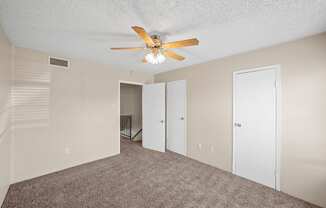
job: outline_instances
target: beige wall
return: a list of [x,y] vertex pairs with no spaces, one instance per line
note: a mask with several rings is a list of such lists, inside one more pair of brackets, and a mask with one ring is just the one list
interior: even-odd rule
[[[13,119],[15,123],[13,141],[10,140],[11,136],[9,117],[10,113],[10,89],[11,45],[0,31],[0,203],[10,183],[10,155],[14,156],[12,171],[12,182],[16,182],[119,153],[119,132],[118,98],[119,80],[139,82],[152,82],[151,74],[121,72],[106,66],[73,59],[71,69],[65,70],[49,67],[47,63],[48,55],[27,49],[15,48],[14,84],[12,89],[14,109]],[[282,65],[282,154],[281,187],[282,191],[306,200],[326,207],[326,127],[326,33],[302,40],[206,63],[154,76],[157,81],[184,79],[188,80],[188,156],[226,170],[231,171],[232,149],[232,72],[236,70],[278,64]],[[202,144],[202,150],[198,149],[198,144]]]
[[[231,172],[232,158],[232,72],[237,70],[246,69],[262,66],[280,64],[282,68],[281,76],[282,82],[282,144],[281,167],[281,190],[292,195],[325,207],[326,206],[326,98],[326,33],[312,37],[273,47],[242,54],[161,74],[155,76],[155,82],[183,79],[187,79],[188,91],[187,99],[188,107],[188,155],[193,158]],[[198,144],[202,144],[202,150],[198,149]],[[212,145],[215,151],[209,151]]]
[[10,96],[11,74],[12,64],[12,47],[10,43],[5,36],[0,25],[0,207],[2,203],[9,186],[10,182],[10,171],[11,157],[10,153],[11,145],[11,132],[10,113],[11,109]]
[[13,94],[14,112],[14,144],[13,153],[14,157],[13,172],[13,182],[16,182],[77,165],[83,163],[118,154],[120,150],[118,104],[119,106],[119,80],[138,82],[152,82],[153,77],[151,74],[122,72],[103,65],[76,60],[71,60],[71,69],[63,70],[48,66],[48,55],[27,49],[17,48],[15,52],[15,65]]
[[142,86],[137,85],[121,84],[120,91],[120,114],[123,115],[132,115],[132,127],[133,135],[139,131],[142,127]]

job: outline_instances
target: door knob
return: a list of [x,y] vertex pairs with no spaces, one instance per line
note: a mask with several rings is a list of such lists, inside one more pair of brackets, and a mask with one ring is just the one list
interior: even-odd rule
[[160,123],[164,123],[164,120],[161,120]]
[[184,117],[180,117],[180,120],[184,120]]
[[234,126],[237,127],[241,127],[243,126],[239,123],[234,123]]

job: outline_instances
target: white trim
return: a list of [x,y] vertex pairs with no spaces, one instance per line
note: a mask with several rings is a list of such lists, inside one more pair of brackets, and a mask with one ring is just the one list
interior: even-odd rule
[[269,65],[271,66],[266,66],[236,71],[233,72],[233,120],[232,127],[233,131],[232,140],[233,140],[232,155],[232,173],[235,174],[235,153],[234,149],[235,145],[235,129],[234,127],[235,119],[235,77],[237,74],[248,73],[258,71],[271,69],[275,69],[276,75],[276,163],[275,168],[276,168],[275,172],[276,176],[275,181],[275,189],[279,191],[281,191],[280,179],[281,177],[281,123],[282,119],[281,118],[281,66],[279,65]]
[[119,151],[119,155],[121,151],[120,142],[120,90],[121,84],[126,84],[135,85],[142,86],[145,84],[143,83],[137,82],[127,81],[119,80],[118,83],[118,122],[119,120],[118,128],[119,126],[118,131],[118,137]]
[[10,183],[12,184],[14,183],[15,173],[15,165],[14,160],[15,162],[15,156],[14,152],[15,148],[15,137],[13,132],[15,132],[13,130],[15,126],[14,121],[14,117],[15,109],[13,103],[13,90],[15,77],[15,73],[14,73],[16,70],[15,60],[16,48],[13,46],[12,45],[11,52],[11,57],[12,55],[11,62],[11,70],[12,68],[11,77],[10,97],[10,128],[11,126],[10,135],[11,133],[10,138],[11,141],[10,146]]
[[235,120],[235,78],[236,72],[233,72],[232,85],[233,87],[232,94],[233,92],[232,97],[232,174],[236,175],[235,169],[236,171],[235,160],[235,153],[234,149],[235,145],[235,130],[234,126]]
[[137,85],[143,86],[145,84],[143,83],[128,81],[123,81],[119,80],[119,87],[120,85],[120,84],[124,84]]
[[187,108],[188,104],[187,100],[189,99],[187,99],[188,95],[187,97],[188,93],[188,84],[186,79],[185,81],[186,88],[185,99],[185,113],[184,111],[185,115],[184,118],[185,122],[184,120],[185,124],[185,156],[189,156],[188,151],[188,147],[187,149],[188,144],[187,125],[188,121]]
[[273,68],[275,68],[276,71],[281,70],[281,65],[277,64],[275,65],[270,65],[258,67],[246,69],[239,69],[233,72],[233,76],[237,74],[247,73],[252,72],[266,70]]
[[282,104],[281,100],[282,96],[281,75],[281,67],[282,66],[278,65],[275,70],[276,70],[276,119],[276,168],[276,190],[281,191],[281,166],[282,138],[281,140],[282,132]]

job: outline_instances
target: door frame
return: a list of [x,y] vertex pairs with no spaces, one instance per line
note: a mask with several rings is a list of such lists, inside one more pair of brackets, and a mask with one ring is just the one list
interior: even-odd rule
[[126,81],[122,80],[118,80],[118,122],[119,120],[118,129],[118,139],[119,143],[118,141],[119,147],[119,154],[121,153],[120,138],[120,110],[121,110],[120,107],[120,102],[121,98],[120,91],[121,84],[126,84],[142,86],[144,85],[144,83],[138,82]]
[[275,84],[276,90],[276,122],[275,137],[276,143],[275,148],[276,154],[275,163],[275,187],[274,187],[277,191],[281,191],[280,179],[281,177],[281,140],[281,98],[281,65],[268,65],[270,66],[266,66],[260,67],[247,69],[234,71],[233,74],[233,111],[232,136],[233,143],[232,150],[232,173],[235,174],[235,139],[235,130],[234,126],[235,120],[235,81],[236,75],[240,74],[253,72],[274,69],[276,73],[276,80]]

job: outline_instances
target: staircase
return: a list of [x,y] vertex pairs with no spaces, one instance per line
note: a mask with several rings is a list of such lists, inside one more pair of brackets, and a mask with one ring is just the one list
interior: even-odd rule
[[132,115],[120,115],[120,134],[121,136],[129,139],[132,141],[140,141],[141,139],[142,128],[139,128],[133,127],[132,122]]

